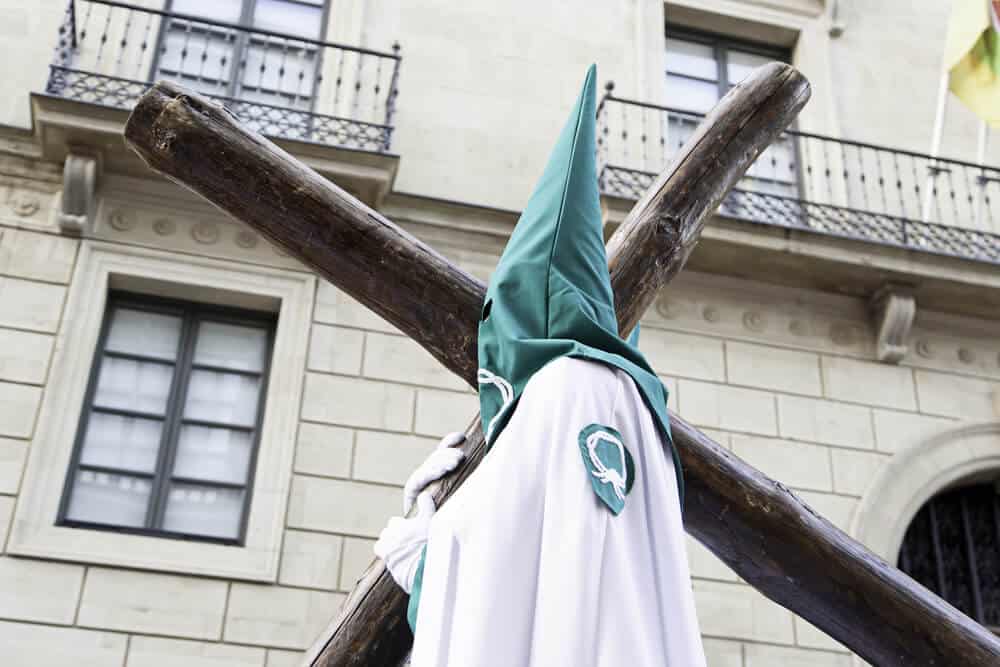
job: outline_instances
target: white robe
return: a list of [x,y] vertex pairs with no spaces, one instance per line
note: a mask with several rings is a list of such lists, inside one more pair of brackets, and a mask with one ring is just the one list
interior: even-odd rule
[[[529,381],[513,416],[477,470],[433,518],[429,536],[411,665],[418,667],[595,667],[599,665],[637,667],[704,667],[705,661],[694,607],[674,467],[653,420],[631,378],[623,371],[592,361],[563,357],[548,364]],[[635,461],[636,481],[617,517],[594,494],[578,443],[580,431],[594,422],[617,429]]]

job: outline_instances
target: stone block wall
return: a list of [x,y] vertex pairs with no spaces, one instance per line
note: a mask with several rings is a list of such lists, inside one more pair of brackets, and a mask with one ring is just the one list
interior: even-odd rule
[[[264,583],[113,567],[82,561],[0,556],[0,644],[15,664],[58,665],[70,657],[84,665],[292,665],[325,627],[372,558],[371,545],[388,517],[399,512],[402,482],[445,433],[464,428],[477,409],[476,395],[411,341],[331,285],[320,282],[316,290],[294,459],[276,581]],[[641,346],[671,391],[670,406],[753,466],[784,483],[837,526],[850,531],[857,507],[889,459],[949,425],[996,419],[1000,348],[986,323],[932,313],[921,315],[913,334],[913,350],[898,367],[874,361],[874,335],[864,303],[857,299],[689,272],[663,294],[644,319]],[[61,324],[65,296],[82,241],[60,236],[48,228],[0,225],[0,355],[0,539],[10,527],[54,349],[74,333]],[[757,593],[695,541],[689,540],[695,598],[711,666],[850,665],[850,653],[807,623]],[[482,276],[489,272],[489,263],[478,260],[465,268]],[[458,255],[482,258],[482,249],[472,245]]]
[[[32,122],[29,92],[41,90],[64,11],[64,0],[0,0],[0,39],[17,55],[0,63],[5,92],[0,107],[4,135],[0,152],[0,664],[99,667],[283,667],[295,664],[332,618],[372,557],[371,546],[388,517],[400,511],[401,483],[444,433],[464,429],[478,408],[475,394],[395,329],[322,280],[314,290],[305,358],[274,361],[294,365],[304,381],[291,456],[282,471],[288,490],[274,576],[265,581],[200,575],[188,572],[112,566],[79,552],[52,558],[11,555],[15,515],[26,502],[25,470],[38,444],[40,406],[54,390],[52,362],[77,334],[65,314],[83,247],[94,243],[159,249],[193,266],[204,258],[227,259],[254,270],[306,271],[243,228],[140,174],[102,176],[96,218],[84,241],[59,234],[56,223],[62,164],[42,158],[28,129]],[[801,129],[923,150],[929,132],[938,66],[936,46],[900,64],[876,58],[885,22],[920,24],[895,36],[939,34],[943,14],[878,0],[851,3],[844,37],[831,40],[820,0],[597,2],[590,12],[568,2],[457,3],[343,0],[331,10],[329,39],[381,49],[400,39],[404,57],[394,150],[402,155],[394,190],[423,197],[424,214],[440,222],[411,228],[480,278],[488,275],[508,227],[458,228],[463,217],[511,218],[506,211],[481,206],[515,209],[526,199],[586,66],[595,59],[621,95],[660,102],[664,22],[689,20],[696,14],[736,36],[766,40],[778,32],[814,85],[814,98],[798,121]],[[765,266],[754,281],[687,272],[664,292],[643,320],[642,348],[670,390],[670,406],[741,458],[786,485],[835,525],[853,534],[868,501],[890,484],[913,498],[929,490],[883,474],[899,456],[913,454],[940,432],[1000,420],[1000,345],[996,322],[918,310],[907,356],[897,367],[876,361],[875,335],[865,299],[767,283]],[[842,666],[857,664],[848,651],[804,621],[760,595],[694,540],[689,540],[693,587],[711,667]],[[953,155],[970,155],[973,123],[946,131]],[[876,76],[906,83],[920,99],[897,95],[882,101]],[[911,517],[875,517],[891,533]],[[891,251],[872,245],[869,257]],[[148,537],[151,552],[164,543]]]

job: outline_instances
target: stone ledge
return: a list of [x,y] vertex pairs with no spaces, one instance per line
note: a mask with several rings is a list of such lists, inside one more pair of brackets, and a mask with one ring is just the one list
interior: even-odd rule
[[[129,115],[128,111],[33,92],[31,101],[34,135],[43,159],[61,164],[70,153],[81,148],[101,155],[103,171],[115,173],[154,176],[125,145],[122,137],[124,125]],[[322,175],[370,205],[378,207],[391,189],[397,173],[400,157],[394,154],[375,153],[294,140],[271,138],[275,144],[292,154]]]
[[[913,287],[913,296],[920,308],[993,319],[1000,315],[1000,272],[995,264],[826,235],[821,233],[760,224],[713,216],[703,231],[702,239],[688,262],[688,269],[791,286],[814,289],[868,299],[886,284],[904,284]],[[633,203],[616,197],[602,196],[606,225],[613,229],[622,221]]]

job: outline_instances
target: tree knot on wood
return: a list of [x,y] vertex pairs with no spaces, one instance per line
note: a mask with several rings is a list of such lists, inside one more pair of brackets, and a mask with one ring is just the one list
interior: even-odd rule
[[657,234],[662,235],[664,241],[669,241],[677,238],[685,225],[684,221],[677,215],[668,213],[658,216],[656,224]]
[[171,151],[173,143],[176,138],[176,132],[172,129],[156,127],[153,129],[154,145],[158,152],[167,153]]

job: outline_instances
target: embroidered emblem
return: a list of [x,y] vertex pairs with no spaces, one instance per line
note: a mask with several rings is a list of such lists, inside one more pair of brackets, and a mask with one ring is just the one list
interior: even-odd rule
[[580,432],[578,440],[585,467],[589,474],[591,485],[596,494],[614,515],[618,515],[625,506],[625,498],[632,488],[635,477],[634,462],[618,431],[610,427],[595,423],[586,427]]

